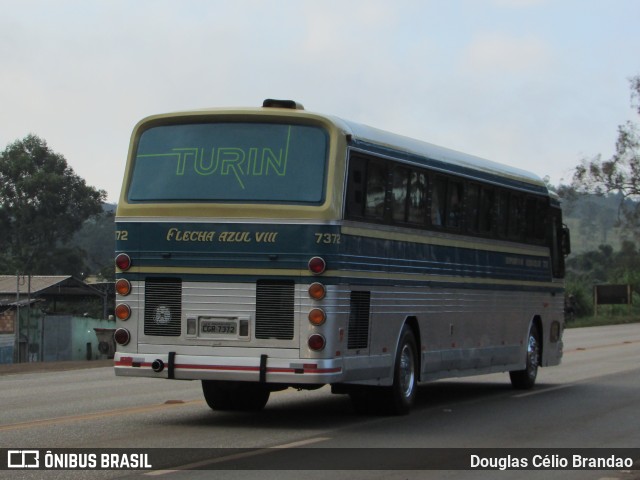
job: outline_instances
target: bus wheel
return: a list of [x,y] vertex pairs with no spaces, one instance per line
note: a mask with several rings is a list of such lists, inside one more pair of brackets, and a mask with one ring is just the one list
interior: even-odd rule
[[393,385],[389,387],[369,386],[352,386],[348,390],[354,409],[357,413],[367,415],[401,415],[408,414],[415,401],[417,386],[417,351],[415,338],[411,329],[406,325],[402,332],[396,355],[394,367],[394,378]]
[[394,370],[394,381],[388,393],[388,407],[389,413],[396,415],[401,415],[408,414],[415,401],[417,389],[417,371],[418,359],[416,341],[413,332],[409,326],[405,325],[401,335],[396,356]]
[[514,371],[509,372],[511,383],[514,388],[524,390],[531,389],[534,385],[537,377],[538,369],[540,362],[540,334],[537,327],[533,324],[529,333],[526,360],[526,366],[524,370]]
[[207,380],[202,380],[202,387],[205,399],[209,407],[215,410],[240,411],[258,411],[264,408],[270,396],[270,390],[263,385],[257,383],[245,382],[217,381]]

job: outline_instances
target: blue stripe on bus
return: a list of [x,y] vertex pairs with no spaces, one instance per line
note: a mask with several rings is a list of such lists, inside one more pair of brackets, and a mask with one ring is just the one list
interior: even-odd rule
[[[127,252],[132,259],[133,265],[144,273],[130,274],[142,280],[145,270],[206,269],[255,269],[256,274],[245,278],[264,278],[260,271],[289,270],[307,271],[307,261],[313,256],[320,255],[327,261],[328,270],[345,272],[336,278],[336,283],[365,281],[360,276],[379,277],[366,280],[384,285],[384,275],[416,275],[416,280],[398,278],[386,280],[389,284],[401,281],[405,284],[427,285],[432,283],[431,279],[424,281],[420,276],[458,277],[462,283],[477,280],[495,280],[519,282],[552,282],[549,257],[487,250],[487,245],[481,247],[440,245],[353,235],[341,235],[339,243],[332,243],[340,226],[305,225],[189,224],[180,227],[185,240],[177,241],[174,224],[156,223],[121,223],[118,228],[127,231],[127,241],[117,241],[117,250]],[[206,241],[208,233],[216,231],[211,241]],[[215,242],[215,238],[230,239],[234,241]],[[211,274],[203,271],[202,278],[210,278]],[[354,275],[351,281],[349,272],[358,272],[362,275]],[[239,277],[232,274],[227,279]],[[228,232],[236,232],[232,237]]]

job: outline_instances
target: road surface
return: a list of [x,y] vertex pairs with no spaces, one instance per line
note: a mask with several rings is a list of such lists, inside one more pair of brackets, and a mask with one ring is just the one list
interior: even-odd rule
[[[265,410],[258,413],[212,412],[204,402],[199,382],[169,381],[115,377],[110,367],[77,370],[0,375],[0,449],[111,448],[245,448],[251,455],[270,455],[264,447],[308,447],[322,455],[321,448],[514,448],[640,448],[640,324],[566,330],[563,365],[540,370],[536,389],[524,392],[511,389],[507,374],[438,381],[420,387],[418,402],[411,414],[403,417],[368,417],[354,414],[347,396],[331,395],[327,387],[312,392],[289,390],[272,394]],[[143,472],[129,471],[36,472],[0,471],[0,478],[163,478],[296,479],[355,478],[494,479],[498,471],[374,471],[252,471],[180,471],[151,469]],[[504,472],[503,478],[640,480],[640,471],[621,469],[605,471],[536,471]],[[371,450],[373,456],[381,451]]]

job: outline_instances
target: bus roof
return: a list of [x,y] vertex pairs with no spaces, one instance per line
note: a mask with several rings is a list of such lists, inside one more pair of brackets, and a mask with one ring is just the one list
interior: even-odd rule
[[235,117],[261,115],[293,118],[297,117],[314,118],[330,123],[345,134],[350,146],[354,148],[427,167],[441,172],[450,173],[481,181],[518,189],[537,194],[549,195],[546,185],[540,177],[528,171],[502,164],[419,140],[343,119],[335,116],[305,111],[301,104],[290,100],[273,100],[267,99],[262,108],[213,108],[154,115],[142,120],[138,126],[151,120],[167,120],[171,118],[189,118],[193,120],[211,115],[231,116]]
[[545,183],[539,176],[527,171],[435,145],[430,143],[352,122],[334,118],[334,121],[342,123],[347,132],[351,135],[351,145],[402,159],[442,171],[497,184],[501,184],[539,193],[548,194]]

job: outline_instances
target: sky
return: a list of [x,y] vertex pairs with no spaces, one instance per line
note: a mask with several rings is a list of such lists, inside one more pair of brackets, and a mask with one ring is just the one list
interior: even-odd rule
[[613,154],[618,125],[638,119],[631,100],[629,78],[640,74],[640,0],[42,0],[0,0],[0,150],[31,133],[43,138],[90,186],[107,191],[108,202],[118,201],[131,132],[137,121],[151,114],[213,107],[260,106],[265,98],[295,99],[311,111],[330,114],[531,171],[555,184],[570,182],[576,164],[600,154],[605,158]]

